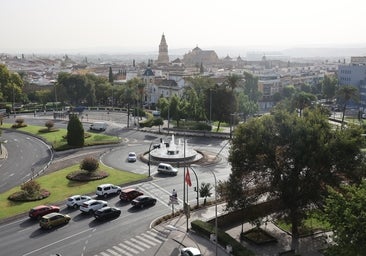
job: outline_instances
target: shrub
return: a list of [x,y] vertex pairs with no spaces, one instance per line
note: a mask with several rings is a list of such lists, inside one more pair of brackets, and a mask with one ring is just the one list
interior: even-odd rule
[[39,183],[34,180],[31,180],[26,182],[21,185],[21,190],[22,190],[30,197],[32,197],[40,192],[40,188],[41,190]]
[[54,122],[52,120],[48,120],[47,122],[46,120],[45,126],[47,127],[48,131],[50,131],[52,127],[53,129],[54,125]]
[[152,127],[154,122],[154,118],[152,114],[147,112],[146,113],[146,120],[141,121],[140,120],[139,125],[141,128],[146,127]]
[[99,167],[99,161],[97,159],[90,157],[84,158],[80,165],[80,169],[88,171],[90,173],[95,172]]
[[15,120],[15,124],[11,126],[13,127],[11,128],[19,128],[27,126],[24,122],[24,118],[18,118]]
[[207,123],[197,122],[193,127],[194,130],[196,130],[211,131],[212,129],[212,125]]

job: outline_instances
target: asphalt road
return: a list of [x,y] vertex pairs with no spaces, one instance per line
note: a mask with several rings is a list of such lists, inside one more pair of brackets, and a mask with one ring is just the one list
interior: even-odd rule
[[[172,206],[168,204],[169,196],[174,188],[178,191],[179,205],[174,206],[174,210],[182,209],[183,177],[183,171],[181,167],[177,176],[161,176],[156,173],[156,167],[152,166],[151,171],[152,181],[136,184],[132,186],[138,188],[145,194],[155,197],[158,201],[155,206],[147,209],[135,210],[131,208],[129,204],[121,204],[117,196],[107,200],[109,204],[121,208],[122,214],[118,219],[101,223],[95,221],[92,216],[82,214],[77,210],[69,210],[63,207],[62,212],[69,213],[72,219],[69,224],[50,231],[41,230],[37,222],[28,219],[27,217],[5,223],[0,226],[0,249],[1,255],[37,255],[46,256],[58,253],[69,256],[78,255],[98,255],[102,256],[113,255],[112,249],[120,255],[138,255],[142,256],[154,255],[154,251],[165,249],[159,247],[164,238],[164,234],[155,234],[149,227],[153,220],[172,211]],[[134,151],[138,154],[142,154],[147,151],[152,141],[160,139],[157,135],[131,130],[123,129],[123,124],[115,123],[108,127],[106,132],[124,139],[124,143],[116,147],[107,148],[103,147],[58,154],[53,162],[71,161],[76,155],[90,154],[90,152],[100,155],[101,160],[106,164],[121,170],[126,170],[138,173],[148,173],[148,166],[139,160],[133,164],[126,161],[128,151]],[[204,166],[193,166],[198,178],[191,172],[192,186],[188,188],[188,198],[192,205],[197,203],[195,187],[203,182],[214,184],[213,171],[218,180],[226,180],[230,172],[230,167],[226,160],[228,154],[227,141],[204,138],[188,138],[188,146],[220,156],[220,161],[214,165]],[[66,125],[64,121],[59,121],[56,125]]]
[[9,130],[4,130],[2,133],[2,138],[6,139],[7,143],[5,145],[7,153],[7,159],[2,159],[0,162],[0,193],[1,193],[21,184],[37,174],[43,172],[52,160],[53,154],[49,146],[41,140],[29,135]]

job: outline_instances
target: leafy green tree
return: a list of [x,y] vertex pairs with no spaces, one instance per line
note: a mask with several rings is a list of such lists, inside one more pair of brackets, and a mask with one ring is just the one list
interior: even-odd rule
[[260,97],[261,93],[258,90],[258,77],[256,77],[252,74],[248,72],[244,72],[244,81],[245,79],[244,88],[244,92],[247,96],[248,94],[249,99],[255,102],[257,102]]
[[304,108],[311,106],[311,103],[316,100],[316,96],[310,93],[304,92],[300,92],[296,94],[295,94],[292,99],[292,104],[294,107],[295,108],[299,110],[299,114],[301,118],[302,115],[302,112]]
[[285,98],[292,98],[292,97],[295,93],[296,92],[296,88],[292,85],[287,85],[289,86],[285,86],[282,91],[282,96]]
[[[325,116],[317,109],[307,109],[301,118],[295,113],[291,113],[281,110],[275,110],[273,115],[266,115],[237,126],[232,143],[229,159],[232,169],[229,179],[228,206],[234,208],[243,208],[268,191],[271,197],[281,199],[284,207],[282,214],[292,224],[292,233],[295,239],[299,236],[299,228],[309,207],[319,204],[326,193],[325,184],[336,186],[341,182],[341,178],[353,179],[352,173],[361,173],[364,156],[360,151],[361,141],[361,129],[357,127],[350,127],[346,130],[334,131]],[[249,184],[255,184],[255,189],[248,189]]]
[[330,100],[334,98],[336,93],[337,87],[337,81],[336,79],[326,75],[323,80],[322,83],[322,90],[323,94],[327,100]]
[[326,255],[333,255],[346,256],[350,255],[361,256],[365,254],[366,250],[366,217],[365,213],[366,205],[366,181],[364,181],[359,185],[352,185],[342,186],[342,190],[336,190],[329,187],[329,195],[326,200],[325,209],[325,219],[329,222],[334,233],[333,237],[335,244],[327,249]]
[[347,106],[347,105],[351,99],[352,100],[358,103],[359,97],[358,89],[356,87],[348,85],[343,85],[345,86],[341,86],[337,91],[337,96],[340,102],[343,103],[342,116],[342,129],[343,127],[345,114]]
[[108,79],[111,84],[113,84],[114,80],[114,75],[113,74],[112,67],[109,67],[109,74]]
[[70,114],[69,117],[70,119],[68,123],[67,130],[67,142],[69,146],[81,147],[84,146],[84,129],[81,122],[76,114]]
[[165,124],[164,123],[163,119],[159,117],[159,118],[154,119],[153,125],[156,126],[160,127],[159,128],[159,132],[160,134],[160,129],[161,125]]
[[234,89],[238,87],[240,82],[242,79],[242,77],[240,75],[232,74],[228,76],[227,76],[224,83],[230,88],[231,88],[232,91],[234,91]]
[[[221,87],[217,86],[211,93],[213,94],[211,95],[212,101],[211,108],[212,114],[212,119],[218,121],[217,131],[219,131],[221,123],[224,122],[230,123],[231,121],[231,116],[236,112],[237,108],[237,104],[235,95],[233,91],[228,89],[225,87]],[[210,99],[206,99],[206,109],[209,109]]]
[[258,104],[253,101],[250,100],[248,96],[243,93],[245,92],[241,92],[237,95],[238,111],[238,112],[243,114],[244,122],[247,119],[248,115],[256,113],[258,110]]
[[212,194],[211,189],[213,188],[211,184],[209,183],[202,182],[200,187],[199,189],[200,197],[203,197],[204,199],[204,205],[206,205],[206,203],[207,197],[211,197]]

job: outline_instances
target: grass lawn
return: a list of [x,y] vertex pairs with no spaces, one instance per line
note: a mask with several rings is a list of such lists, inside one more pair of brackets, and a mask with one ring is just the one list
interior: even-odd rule
[[[56,131],[46,132],[38,132],[42,129],[45,129],[45,126],[41,126],[27,125],[29,126],[15,129],[17,130],[25,132],[41,137],[45,140],[52,144],[53,148],[57,151],[63,149],[69,149],[66,139],[64,137],[67,133],[67,129],[56,129]],[[85,139],[85,146],[90,146],[94,145],[107,144],[117,143],[121,140],[114,136],[104,135],[106,134],[92,133],[92,132],[87,134],[91,135]],[[11,128],[12,124],[8,123],[4,123],[1,127],[6,128]]]
[[94,181],[84,182],[79,182],[71,181],[66,178],[66,175],[74,171],[79,170],[79,164],[69,167],[38,178],[36,180],[42,188],[47,190],[52,194],[47,198],[41,200],[29,202],[14,202],[7,199],[9,195],[17,191],[20,191],[20,186],[14,188],[4,193],[0,194],[0,220],[14,215],[29,211],[32,207],[43,204],[51,204],[63,201],[69,196],[77,194],[85,194],[94,193],[98,185],[105,183],[111,183],[117,185],[121,185],[146,178],[148,176],[129,172],[117,170],[100,164],[100,170],[107,171],[110,175],[103,179]]

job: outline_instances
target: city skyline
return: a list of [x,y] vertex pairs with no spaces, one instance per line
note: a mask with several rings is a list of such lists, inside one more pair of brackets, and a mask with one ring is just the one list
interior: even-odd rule
[[[1,0],[0,21],[0,29],[2,36],[0,43],[0,52],[21,53],[58,53],[64,51],[96,53],[157,52],[162,33],[166,36],[169,51],[176,49],[191,49],[197,46],[203,49],[212,49],[225,47],[255,50],[278,50],[294,47],[326,47],[353,46],[366,47],[366,25],[363,20],[364,3],[359,0],[354,0],[349,3],[328,0],[318,1],[313,0],[303,1],[280,0],[276,1],[262,0],[248,2],[239,0],[217,1],[186,1],[176,4],[172,1],[164,0],[149,1],[145,0],[129,1],[110,0],[106,1],[96,0],[65,0],[59,1],[37,0]],[[227,52],[233,55],[240,55],[240,52]]]

